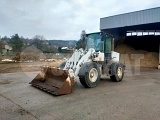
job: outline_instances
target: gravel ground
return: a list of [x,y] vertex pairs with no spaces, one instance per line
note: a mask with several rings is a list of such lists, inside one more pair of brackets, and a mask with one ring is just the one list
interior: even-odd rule
[[82,86],[79,82],[76,90],[72,94],[60,96],[56,97],[31,86],[28,83],[36,76],[38,72],[28,72],[6,73],[1,73],[0,76],[0,120],[12,120],[17,119],[22,120],[57,120],[61,119],[70,120],[76,119],[77,120],[99,119],[118,120],[130,120],[134,119],[151,120],[159,120],[160,116],[160,77],[159,70],[155,69],[141,69],[140,75],[134,75],[128,74],[126,69],[126,75],[122,82],[116,83],[110,81],[110,79],[103,77],[99,84],[96,88],[91,89],[87,89]]

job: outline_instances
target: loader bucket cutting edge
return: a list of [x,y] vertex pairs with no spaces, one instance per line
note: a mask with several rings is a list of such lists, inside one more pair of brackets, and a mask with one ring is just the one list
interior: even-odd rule
[[75,77],[71,77],[69,74],[68,70],[63,70],[58,68],[50,67],[42,67],[42,71],[30,82],[31,85],[54,95],[62,95],[72,93],[75,89],[77,83],[76,82]]

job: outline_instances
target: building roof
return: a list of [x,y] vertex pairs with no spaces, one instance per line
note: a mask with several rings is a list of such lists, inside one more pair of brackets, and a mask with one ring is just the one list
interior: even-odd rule
[[[137,26],[137,27],[140,26],[140,29],[147,29],[145,28],[150,29],[154,30],[152,29],[157,30],[155,29],[160,30],[160,7],[155,7],[157,8],[154,8],[138,11],[122,14],[117,15],[113,16],[106,17],[102,18],[100,18],[100,30],[110,29],[126,27]],[[144,26],[147,25],[149,26]]]

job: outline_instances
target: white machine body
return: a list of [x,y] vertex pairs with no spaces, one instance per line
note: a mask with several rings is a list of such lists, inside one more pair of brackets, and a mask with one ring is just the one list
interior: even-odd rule
[[[91,48],[87,51],[82,50],[84,49],[75,50],[73,54],[69,60],[67,61],[65,66],[64,69],[69,69],[67,70],[72,69],[74,71],[75,77],[78,76],[79,71],[81,67],[84,63],[93,61],[98,62],[104,62],[105,58],[104,53],[103,53],[99,51],[100,52],[94,52],[96,51],[92,48]],[[111,52],[111,61],[110,61],[111,63],[115,62],[119,62],[120,54],[116,52],[112,51]]]

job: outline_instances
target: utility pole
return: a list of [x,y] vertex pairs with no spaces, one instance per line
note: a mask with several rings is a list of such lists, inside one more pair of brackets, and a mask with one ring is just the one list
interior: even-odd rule
[[158,69],[160,69],[160,40],[159,43],[159,62]]

